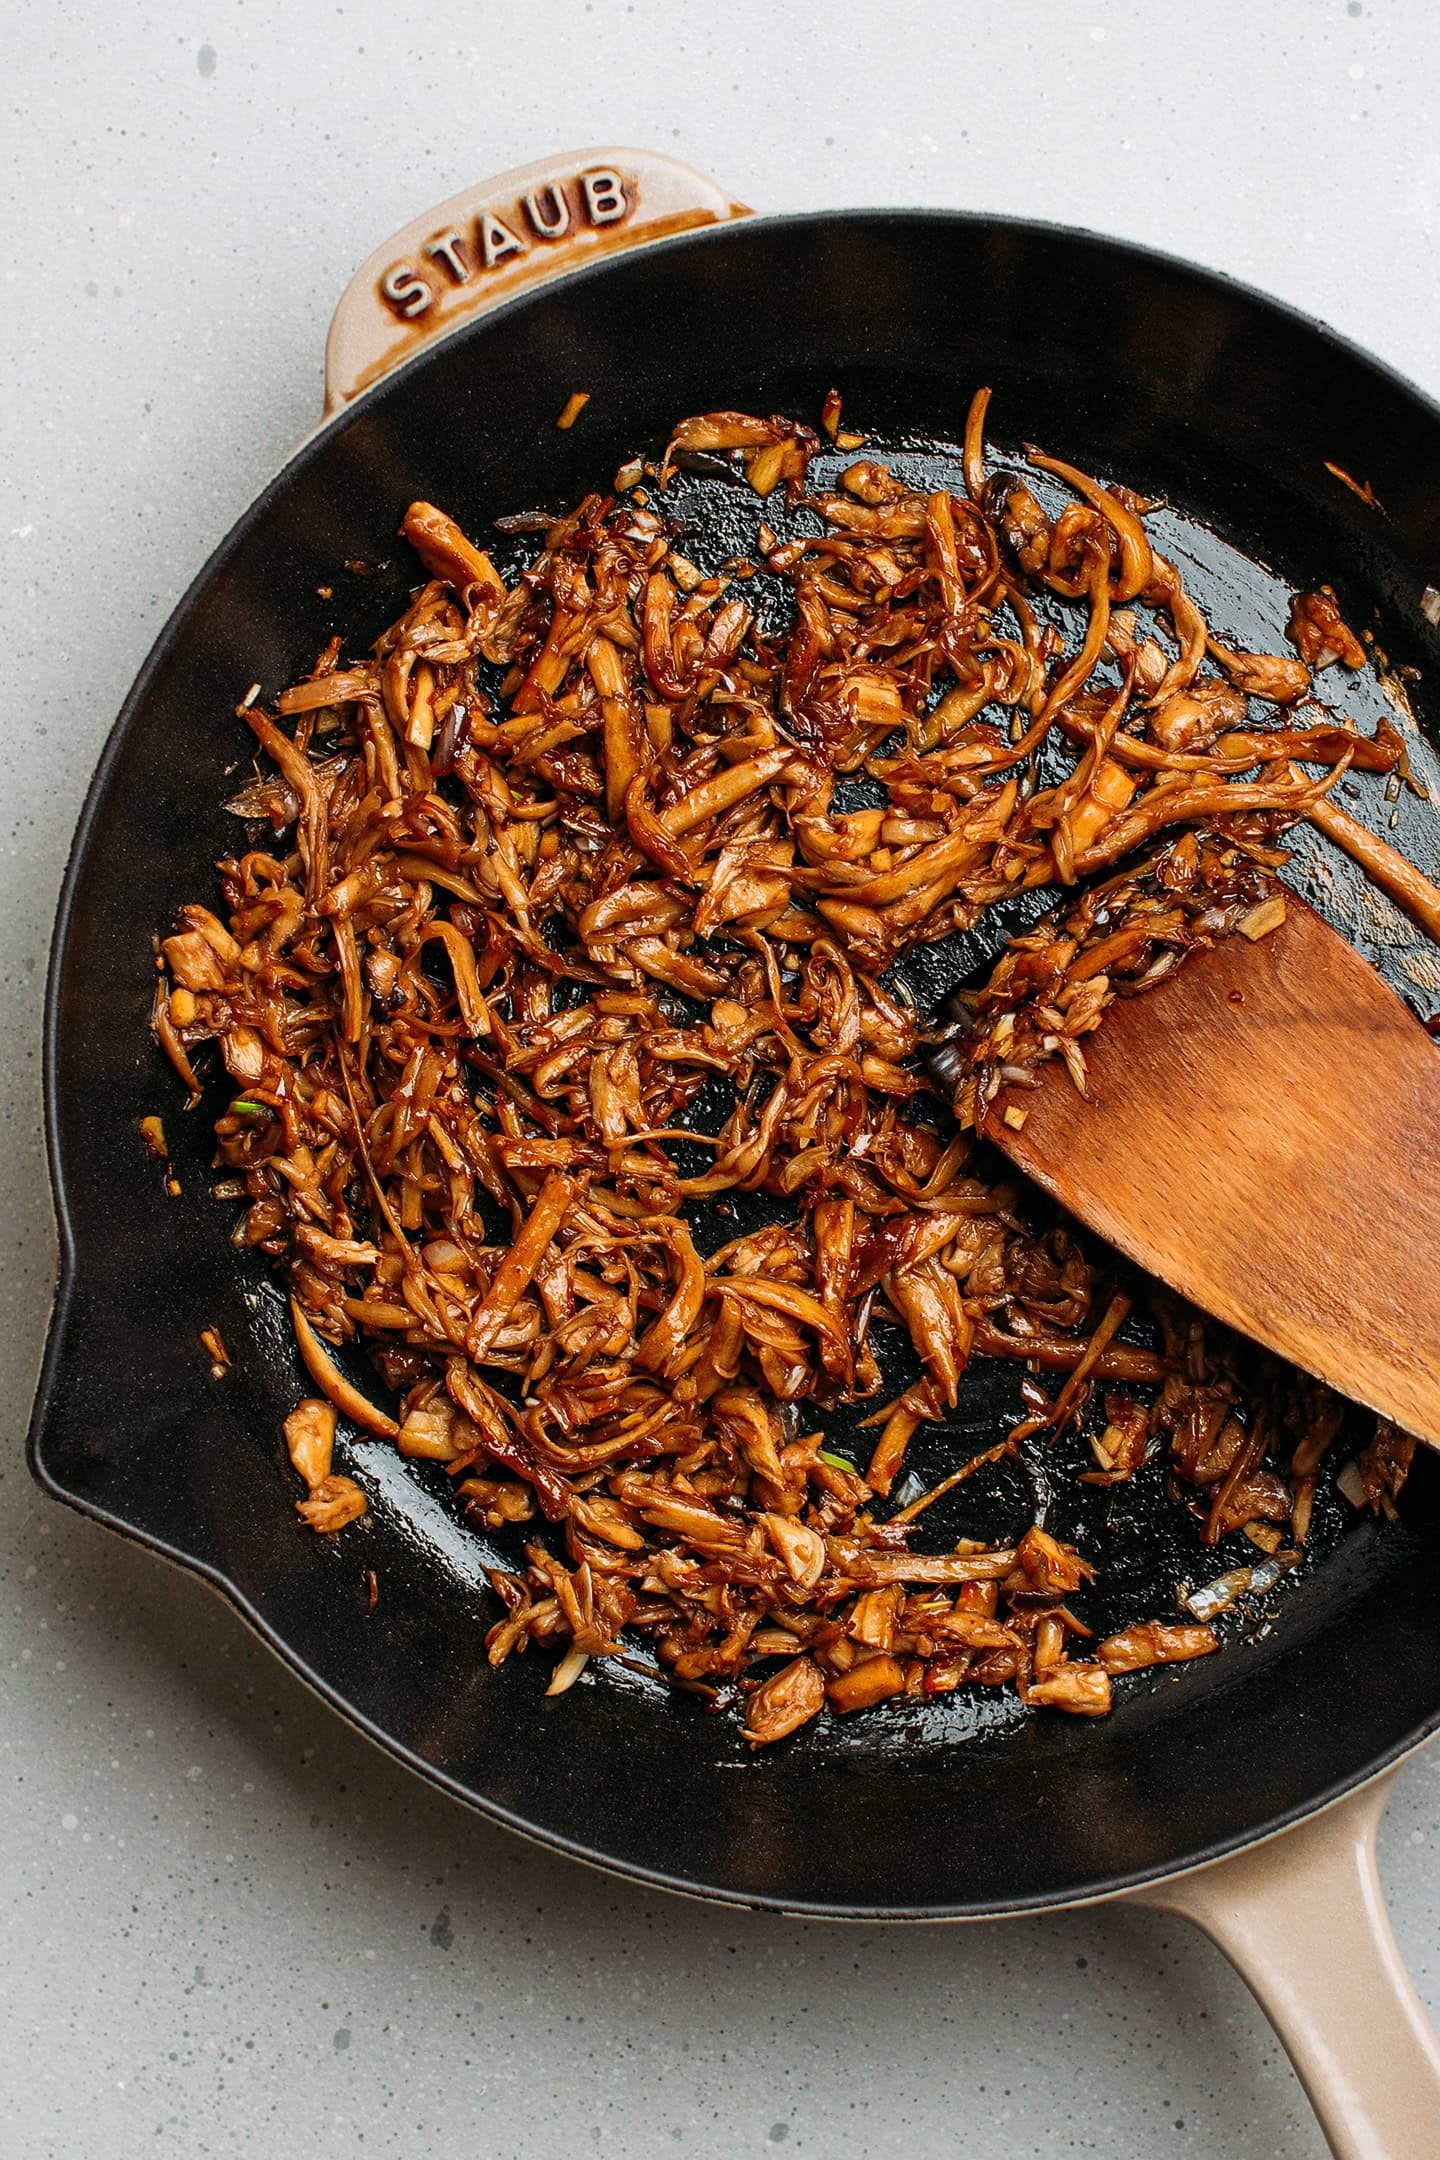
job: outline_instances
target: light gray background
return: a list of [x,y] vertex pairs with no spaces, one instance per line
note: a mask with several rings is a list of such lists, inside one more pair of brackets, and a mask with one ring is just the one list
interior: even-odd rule
[[[1440,67],[1429,0],[1147,0],[831,4],[389,0],[215,0],[171,6],[34,3],[4,6],[0,514],[5,783],[0,802],[0,1249],[0,1381],[6,1413],[0,1500],[0,2150],[18,2156],[429,2154],[434,2148],[512,2160],[556,2150],[719,2160],[780,2150],[824,2158],[1172,2153],[1313,2160],[1322,2146],[1280,2050],[1228,1967],[1179,1925],[1106,1910],[982,1930],[836,1930],[708,1910],[612,1884],[498,1834],[401,1773],[307,1696],[206,1592],[40,1499],[20,1458],[54,1268],[37,1099],[40,996],[54,895],[85,784],[125,688],[190,575],[317,414],[327,312],[352,267],[393,227],[472,180],[549,151],[614,141],[674,149],[763,209],[922,202],[1034,214],[1152,242],[1242,275],[1323,317],[1440,392]],[[1382,1862],[1403,1949],[1433,2012],[1440,2009],[1440,1751],[1403,1772],[1385,1827]]]

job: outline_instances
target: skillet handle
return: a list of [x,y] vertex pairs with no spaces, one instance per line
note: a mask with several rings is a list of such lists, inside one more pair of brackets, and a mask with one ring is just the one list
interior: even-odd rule
[[434,338],[531,287],[619,250],[751,214],[746,207],[693,168],[660,153],[611,148],[547,157],[483,182],[413,220],[372,254],[350,280],[332,320],[325,351],[325,415],[331,415]]
[[1137,1893],[1133,1901],[1180,1915],[1198,1925],[1228,1957],[1270,2018],[1310,2099],[1336,2160],[1433,2160],[1440,2147],[1440,2045],[1411,1984],[1390,1928],[1376,1866],[1374,1840],[1392,1780],[1388,1774],[1307,1822],[1235,1856]]

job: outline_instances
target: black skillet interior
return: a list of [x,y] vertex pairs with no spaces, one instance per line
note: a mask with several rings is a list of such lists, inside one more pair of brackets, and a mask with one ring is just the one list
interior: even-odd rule
[[[751,1905],[895,1917],[999,1913],[1097,1895],[1210,1856],[1308,1811],[1440,1724],[1440,1477],[1418,1465],[1397,1530],[1352,1524],[1328,1496],[1313,1562],[1269,1612],[1251,1610],[1226,1656],[1130,1683],[1103,1724],[1015,1715],[995,1699],[893,1704],[850,1722],[827,1720],[753,1759],[733,1723],[622,1668],[546,1703],[538,1658],[485,1665],[486,1549],[453,1515],[442,1476],[363,1439],[347,1449],[372,1495],[368,1519],[334,1542],[299,1532],[278,1427],[302,1389],[282,1305],[228,1244],[229,1211],[208,1198],[205,1112],[187,1118],[147,1032],[151,938],[183,900],[210,895],[209,863],[233,844],[226,777],[247,752],[232,709],[253,679],[269,694],[305,670],[333,628],[359,646],[396,612],[415,573],[394,533],[407,500],[432,496],[478,535],[495,515],[572,500],[685,413],[724,405],[813,416],[833,383],[847,413],[918,477],[959,433],[972,387],[994,384],[994,438],[1009,450],[1030,439],[1169,501],[1154,523],[1223,632],[1274,646],[1288,584],[1329,579],[1393,662],[1423,670],[1411,693],[1424,723],[1440,646],[1418,603],[1440,568],[1440,416],[1414,392],[1327,333],[1250,293],[1167,260],[1079,234],[961,217],[861,213],[733,226],[619,259],[517,303],[423,355],[307,445],[217,552],[162,635],[113,735],[81,825],[56,932],[47,1032],[48,1111],[64,1275],[30,1438],[35,1472],[53,1492],[201,1572],[334,1704],[415,1767],[510,1825],[626,1874]],[[1300,858],[1295,874],[1427,1016],[1440,1000],[1434,956],[1346,870]],[[1111,1540],[1122,1605],[1241,1558],[1162,1540],[1140,1501]],[[692,554],[729,554],[755,520],[739,489],[688,480]],[[1016,1376],[983,1368],[923,1469],[996,1429]],[[1434,869],[1436,812],[1410,791],[1361,805]],[[937,1002],[979,947],[929,955],[912,972],[920,995]],[[137,1130],[148,1112],[164,1115],[182,1193],[170,1198]],[[1378,686],[1327,682],[1360,719],[1389,709]],[[235,1362],[216,1382],[198,1333],[216,1324]],[[1002,1482],[975,1503],[996,1524],[1026,1501]],[[557,434],[554,416],[574,388],[592,393],[580,426]],[[1374,487],[1381,514],[1326,471],[1327,460]],[[1415,769],[1440,772],[1420,739]]]

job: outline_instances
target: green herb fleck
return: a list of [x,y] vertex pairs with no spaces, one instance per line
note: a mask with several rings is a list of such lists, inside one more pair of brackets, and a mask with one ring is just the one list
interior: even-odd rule
[[817,1451],[818,1459],[836,1469],[856,1474],[856,1467],[851,1461],[822,1449]]

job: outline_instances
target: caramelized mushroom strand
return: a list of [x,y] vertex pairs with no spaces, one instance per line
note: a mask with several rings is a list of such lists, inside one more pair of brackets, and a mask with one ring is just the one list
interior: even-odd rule
[[[306,679],[243,709],[257,763],[229,806],[242,830],[219,868],[219,905],[186,907],[162,947],[154,1032],[193,1098],[208,1044],[226,1094],[215,1121],[221,1196],[245,1202],[234,1240],[277,1268],[313,1388],[284,1426],[305,1524],[345,1536],[367,1507],[361,1484],[333,1467],[356,1427],[447,1478],[476,1532],[500,1541],[490,1661],[541,1645],[558,1695],[619,1655],[647,1652],[674,1685],[737,1707],[750,1744],[901,1698],[1000,1688],[1079,1717],[1106,1711],[1114,1675],[1212,1652],[1217,1633],[1143,1612],[1085,1621],[1096,1570],[1053,1512],[989,1544],[941,1535],[939,1502],[1066,1440],[1076,1479],[1167,1479],[1200,1544],[1248,1527],[1267,1552],[1304,1538],[1339,1409],[1313,1384],[1251,1366],[1232,1339],[1086,1250],[1066,1225],[1030,1226],[976,1136],[1002,1087],[1058,1054],[1084,1086],[1083,1038],[1113,997],[1144,989],[1197,944],[1277,920],[1276,840],[1351,763],[1392,767],[1400,741],[1286,723],[1314,668],[1363,657],[1326,587],[1297,600],[1291,631],[1306,663],[1225,648],[1146,535],[1142,497],[1030,451],[1033,486],[985,466],[986,390],[969,410],[961,492],[844,450],[834,392],[821,426],[724,410],[682,420],[664,453],[556,518],[510,517],[489,550],[435,504],[413,503],[402,524],[425,577],[367,655],[329,643]],[[922,1023],[891,967],[911,949],[975,927],[1000,901],[1052,886],[1064,908],[1010,943],[952,1048],[957,1116],[932,1090]],[[1025,1416],[917,1496],[905,1452],[956,1407],[972,1357],[1019,1361]],[[711,574],[680,550],[666,485],[679,472],[758,496],[756,557]],[[1355,1473],[1366,1504],[1392,1509],[1409,1455],[1385,1435]],[[868,1472],[825,1444],[829,1413],[875,1401]],[[911,1359],[904,1392],[882,1403],[881,1334]]]

